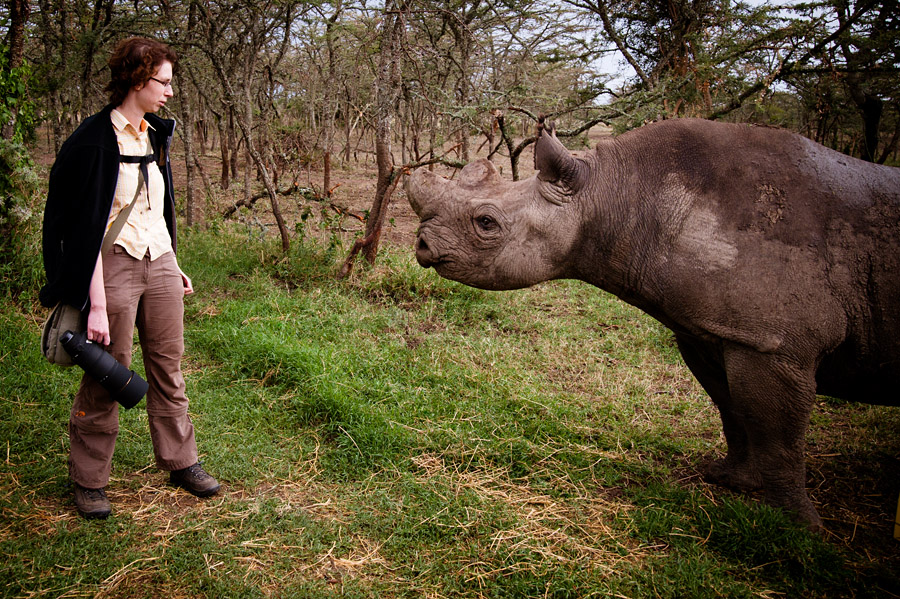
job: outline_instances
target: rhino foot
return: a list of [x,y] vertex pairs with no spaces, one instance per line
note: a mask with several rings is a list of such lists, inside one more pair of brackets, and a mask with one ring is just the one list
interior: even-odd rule
[[702,470],[703,478],[707,482],[745,493],[760,490],[763,486],[762,478],[756,469],[746,462],[738,464],[726,458],[714,460],[706,464]]
[[805,523],[808,529],[812,532],[821,534],[825,533],[825,528],[821,518],[811,503],[807,499],[806,504],[794,509],[788,508],[798,521]]
[[774,492],[767,490],[765,494],[766,503],[773,506],[782,508],[786,512],[799,523],[804,523],[811,532],[820,533],[824,533],[825,529],[822,520],[817,511],[808,497],[805,491],[799,493],[795,492]]
[[[764,489],[766,503],[773,506],[782,508],[798,521],[806,524],[810,531],[821,533],[825,530],[821,519],[805,492],[792,492],[784,489],[777,491],[766,487],[762,477],[757,470],[747,463],[736,463],[725,458],[711,461],[702,468],[703,477],[706,482],[719,485],[743,493],[748,493]],[[776,490],[781,485],[773,485]]]

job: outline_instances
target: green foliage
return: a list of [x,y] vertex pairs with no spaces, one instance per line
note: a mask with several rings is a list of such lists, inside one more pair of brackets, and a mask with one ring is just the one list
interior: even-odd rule
[[28,88],[31,77],[31,68],[27,63],[14,68],[9,68],[9,57],[8,49],[0,43],[0,129],[5,131],[9,129],[10,133],[3,136],[15,142],[22,143],[33,139],[38,120],[35,105],[29,98]]
[[41,252],[39,196],[40,184],[36,169],[25,148],[21,143],[0,138],[0,297],[16,299],[23,295],[33,300],[43,279]]
[[35,106],[28,98],[28,82],[31,73],[27,64],[13,69],[8,68],[8,51],[0,44],[0,154],[0,295],[7,297],[17,297],[23,293],[29,294],[35,292],[41,278],[39,225],[35,207],[40,184],[34,165],[24,144],[28,140],[32,139],[36,125]]

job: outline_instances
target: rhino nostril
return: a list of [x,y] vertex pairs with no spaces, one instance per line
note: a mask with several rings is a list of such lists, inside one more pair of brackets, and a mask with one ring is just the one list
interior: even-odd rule
[[436,259],[432,251],[422,235],[418,236],[415,246],[416,249],[415,253],[416,259],[420,266],[427,268],[434,266]]

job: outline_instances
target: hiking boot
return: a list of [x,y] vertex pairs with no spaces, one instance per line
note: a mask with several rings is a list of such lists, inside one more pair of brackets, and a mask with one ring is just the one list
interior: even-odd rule
[[190,467],[170,472],[170,482],[174,485],[185,489],[194,495],[200,497],[207,497],[215,494],[219,490],[220,485],[215,478],[205,472],[199,462]]
[[89,489],[75,483],[74,496],[76,507],[81,516],[87,519],[106,519],[111,513],[111,505],[103,488],[97,489]]

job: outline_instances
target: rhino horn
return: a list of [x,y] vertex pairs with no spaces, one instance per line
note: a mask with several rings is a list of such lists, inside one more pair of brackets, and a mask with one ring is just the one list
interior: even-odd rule
[[409,175],[405,183],[407,195],[409,201],[416,214],[423,217],[427,208],[426,203],[426,199],[433,199],[442,197],[444,188],[445,190],[449,182],[444,178],[433,173],[424,168],[419,168]]
[[585,163],[576,157],[559,141],[555,131],[555,125],[551,123],[548,128],[539,120],[537,139],[534,152],[534,161],[535,169],[539,171],[537,175],[539,180],[549,183],[559,188],[563,196],[571,196],[582,188],[587,182],[588,169]]

